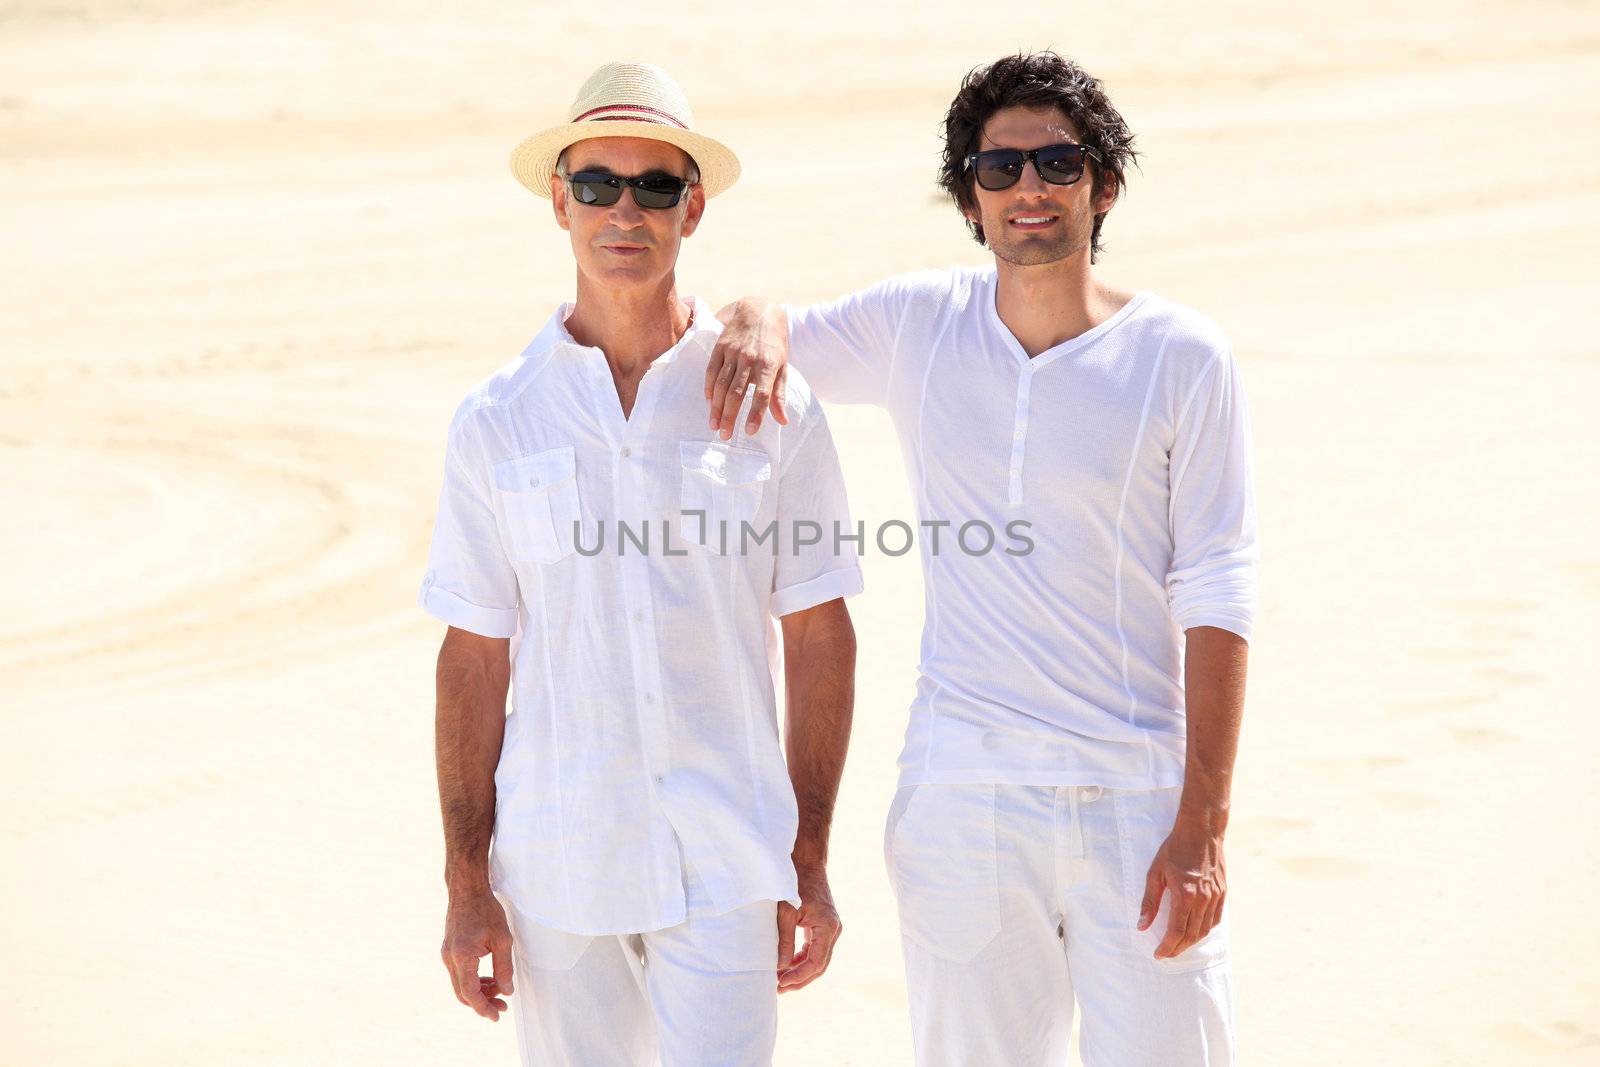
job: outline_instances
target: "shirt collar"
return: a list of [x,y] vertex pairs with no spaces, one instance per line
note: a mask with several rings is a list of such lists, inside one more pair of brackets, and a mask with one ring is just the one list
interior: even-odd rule
[[[524,357],[530,357],[546,352],[589,353],[597,350],[577,344],[565,325],[575,306],[574,301],[566,301],[559,306],[540,332],[524,351]],[[678,342],[655,359],[656,365],[669,363],[690,344],[709,339],[713,341],[720,332],[722,325],[709,305],[699,297],[690,295],[686,299],[693,309],[691,322]]]

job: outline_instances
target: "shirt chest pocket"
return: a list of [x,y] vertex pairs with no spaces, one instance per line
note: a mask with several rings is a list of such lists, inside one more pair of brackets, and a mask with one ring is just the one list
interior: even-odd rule
[[506,547],[511,559],[551,565],[571,554],[575,546],[576,527],[581,515],[573,446],[564,446],[500,462],[493,466],[493,482],[506,524]]
[[684,539],[716,554],[736,554],[740,551],[742,523],[754,524],[765,487],[771,476],[771,458],[765,451],[705,441],[680,441],[681,481],[680,504]]

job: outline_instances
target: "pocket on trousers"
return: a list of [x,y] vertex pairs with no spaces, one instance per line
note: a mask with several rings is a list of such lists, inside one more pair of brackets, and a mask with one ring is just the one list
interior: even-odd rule
[[1142,931],[1137,929],[1139,910],[1143,900],[1146,875],[1157,851],[1173,828],[1181,787],[1157,790],[1117,790],[1109,792],[1116,809],[1124,866],[1124,914],[1133,951],[1159,973],[1181,973],[1197,971],[1228,962],[1229,957],[1229,932],[1227,910],[1219,922],[1199,941],[1176,957],[1156,959],[1153,953],[1166,937],[1173,899],[1170,888],[1163,892],[1156,917],[1148,928]]
[[683,540],[716,554],[737,554],[743,541],[742,523],[754,524],[766,483],[771,477],[771,458],[765,451],[706,441],[682,441],[680,445],[681,478],[680,505]]
[[995,843],[994,789],[992,785],[914,785],[899,790],[886,830],[886,857],[898,902],[903,936],[938,956],[954,962],[969,962],[993,941],[1001,929]]
[[515,560],[551,565],[571,554],[575,547],[575,527],[581,516],[573,446],[564,446],[496,463],[492,469],[494,486],[506,521],[508,555]]
[[712,965],[723,973],[744,973],[754,971],[774,971],[777,965],[778,934],[776,902],[762,901],[716,916],[689,918],[689,931]]
[[505,912],[512,934],[514,951],[526,967],[544,971],[564,971],[573,968],[594,940],[594,936],[576,934],[541,925],[522,915],[510,902],[505,894],[497,892],[496,896]]
[[892,838],[895,830],[909,800],[916,786],[899,786],[897,790],[886,818],[883,842],[883,851],[886,871],[893,877],[892,853]]
[[[1157,971],[1168,973],[1183,973],[1201,970],[1227,962],[1229,955],[1227,914],[1198,942],[1176,957],[1156,959],[1152,955],[1165,936],[1170,906],[1171,893],[1165,893],[1156,918],[1148,930],[1136,932],[1136,948],[1148,959]],[[1137,899],[1133,905],[1137,910]]]

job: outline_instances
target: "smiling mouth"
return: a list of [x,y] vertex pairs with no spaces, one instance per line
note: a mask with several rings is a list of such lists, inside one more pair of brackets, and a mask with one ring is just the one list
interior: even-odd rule
[[1008,220],[1008,225],[1025,230],[1039,230],[1047,227],[1059,220],[1060,216],[1052,214],[1042,214],[1026,216],[1015,216]]

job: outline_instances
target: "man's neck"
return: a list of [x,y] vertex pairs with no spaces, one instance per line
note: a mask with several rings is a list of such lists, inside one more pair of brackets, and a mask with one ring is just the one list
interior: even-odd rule
[[997,276],[996,309],[999,317],[1031,358],[1084,333],[1110,318],[1131,298],[1131,294],[1103,286],[1094,279],[1085,251],[1052,264],[1021,266],[996,258]]
[[579,274],[575,306],[564,325],[577,343],[601,349],[614,375],[623,380],[636,378],[659,356],[679,342],[690,324],[693,309],[679,298],[673,276],[668,276],[659,286],[648,290],[609,290],[590,284]]

